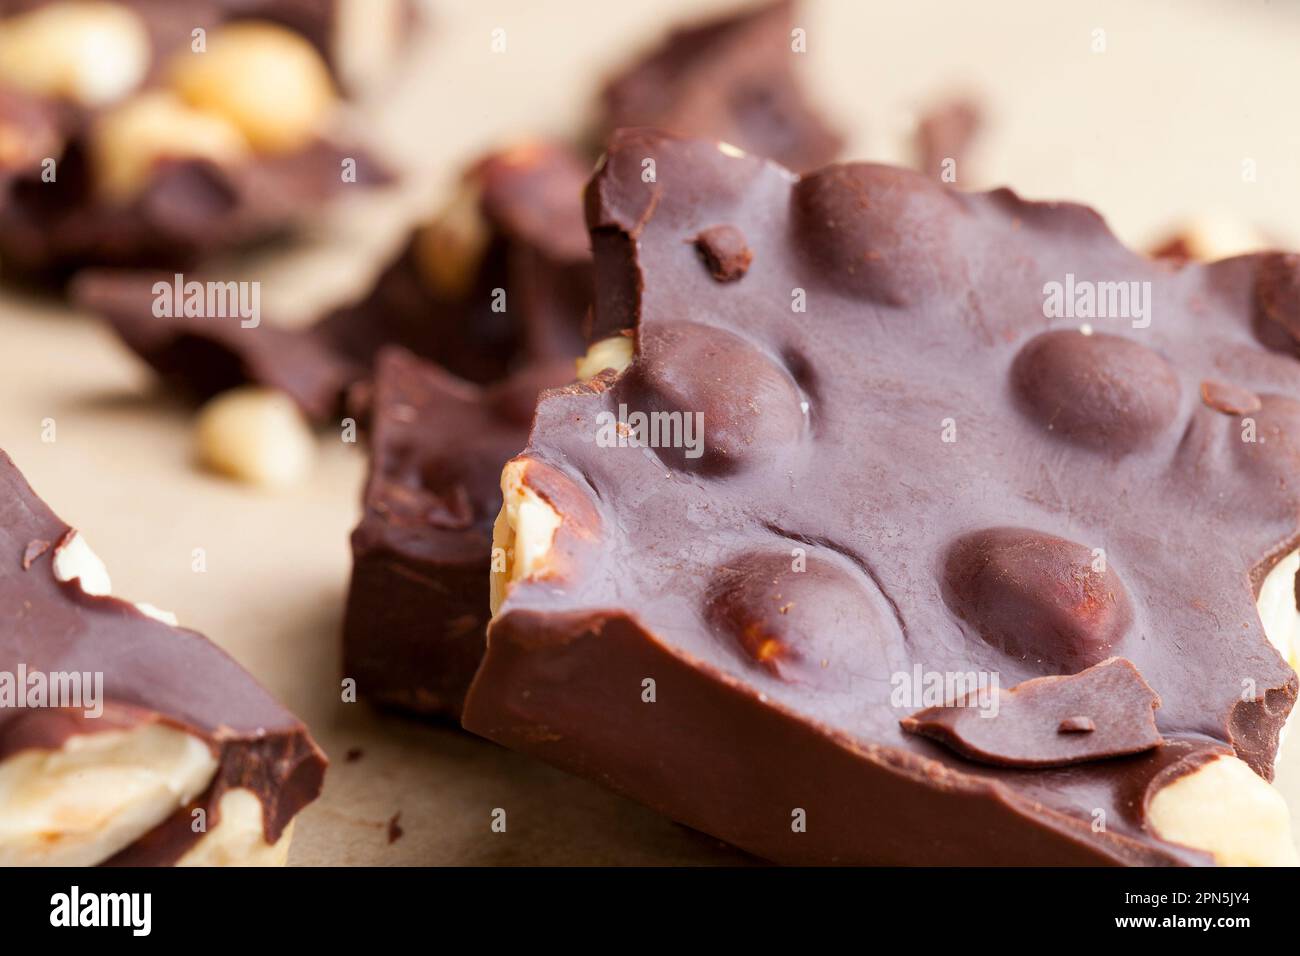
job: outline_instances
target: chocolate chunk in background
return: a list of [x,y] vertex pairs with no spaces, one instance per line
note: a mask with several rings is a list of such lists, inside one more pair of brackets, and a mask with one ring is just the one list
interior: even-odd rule
[[598,139],[601,146],[616,128],[638,126],[654,127],[688,135],[718,139],[796,170],[812,169],[831,161],[842,146],[842,139],[809,106],[796,75],[799,55],[792,50],[795,7],[791,0],[778,0],[672,31],[657,48],[610,80],[603,90]]
[[[137,865],[172,864],[219,831],[224,797],[234,790],[250,790],[262,808],[262,836],[269,847],[278,843],[295,815],[319,794],[326,761],[303,725],[221,650],[194,631],[171,626],[137,606],[102,592],[102,583],[87,579],[84,563],[79,577],[60,576],[60,563],[85,547],[78,534],[63,522],[37,497],[10,459],[0,451],[0,608],[0,667],[12,674],[24,665],[28,673],[100,672],[103,676],[103,715],[95,718],[76,708],[0,708],[0,760],[7,763],[35,750],[59,750],[71,737],[160,726],[184,732],[203,742],[216,760],[211,779],[190,805],[179,806],[122,847],[113,847],[111,859],[79,861]],[[206,833],[193,831],[194,809],[206,811]],[[79,833],[80,819],[69,824],[68,841]],[[33,542],[55,542],[51,548],[33,548]]]
[[369,398],[370,470],[363,497],[363,516],[352,536],[354,563],[344,624],[344,676],[356,679],[359,695],[369,700],[424,715],[459,716],[466,690],[482,656],[488,617],[493,524],[501,507],[500,469],[525,443],[539,390],[573,380],[572,359],[539,364],[502,382],[487,387],[461,380],[399,348],[387,348],[379,354]]
[[205,159],[164,160],[156,165],[142,192],[122,205],[104,202],[95,194],[91,165],[83,138],[73,138],[59,163],[55,182],[42,181],[39,170],[11,179],[0,202],[0,255],[6,275],[57,281],[86,266],[185,269],[217,254],[288,236],[301,224],[303,213],[350,188],[340,178],[341,161],[349,157],[357,162],[357,186],[380,186],[392,182],[391,174],[366,151],[318,140],[304,149],[288,154],[255,156],[240,164],[220,165]]
[[[953,182],[968,183],[970,178],[966,165],[970,149],[984,125],[983,113],[977,101],[967,97],[956,97],[935,105],[922,114],[914,136],[914,150],[917,169],[926,175]],[[955,161],[954,180],[942,179],[945,172],[944,163],[948,160]]]
[[[531,142],[484,158],[467,172],[464,194],[438,222],[417,232],[360,301],[332,311],[305,329],[280,328],[267,318],[258,327],[242,328],[239,316],[163,317],[154,315],[154,283],[172,287],[173,274],[87,269],[71,286],[78,305],[105,317],[126,344],[176,387],[201,400],[235,386],[254,383],[287,391],[312,421],[327,422],[339,411],[347,390],[366,375],[382,349],[394,344],[440,364],[451,374],[481,383],[500,381],[537,364],[563,359],[571,370],[573,357],[582,352],[591,281],[587,233],[582,221],[580,193],[586,177],[585,165],[564,147]],[[186,275],[186,281],[202,281],[212,276]]]
[[369,365],[384,346],[399,345],[441,365],[453,375],[482,383],[497,381],[534,362],[579,356],[585,347],[584,328],[591,295],[590,244],[582,217],[581,196],[590,169],[574,151],[556,142],[529,141],[487,155],[469,167],[459,193],[436,220],[415,231],[400,255],[379,277],[370,293],[357,304],[337,310],[320,321],[318,332],[340,352]]
[[[1300,465],[1300,365],[1256,338],[1258,257],[1172,270],[1126,250],[1085,206],[1024,201],[1007,189],[967,195],[913,172],[868,164],[835,166],[797,180],[766,162],[649,130],[620,132],[586,196],[597,278],[595,334],[635,325],[637,357],[616,381],[549,392],[541,401],[527,451],[510,466],[535,510],[551,510],[559,525],[528,528],[532,569],[513,583],[490,626],[487,653],[465,703],[465,728],[613,787],[685,823],[774,861],[800,863],[1209,863],[1208,854],[1158,838],[1143,815],[1153,789],[1232,752],[1267,780],[1298,681],[1264,633],[1251,589],[1300,538],[1300,501],[1289,478]],[[1079,671],[1115,655],[1130,659],[1163,702],[1156,721],[1166,744],[1142,754],[1032,771],[979,765],[900,728],[889,677],[922,669],[998,674],[1003,685]],[[1070,275],[1087,282],[1150,282],[1156,319],[1142,328],[1134,316],[1049,320],[1044,287]],[[703,446],[643,448],[596,441],[596,418],[621,409],[703,415]],[[718,283],[702,268],[689,238],[719,221],[736,225],[756,251],[743,283]],[[1221,374],[1260,395],[1259,443],[1242,442],[1238,423],[1200,403],[1199,382]],[[643,158],[655,158],[658,183],[642,182]],[[791,829],[795,809],[806,812],[806,832]],[[1106,832],[1092,831],[1095,810],[1106,814]]]
[[1133,665],[1123,658],[1112,658],[1074,674],[1033,678],[1005,691],[994,687],[989,695],[973,690],[962,698],[922,710],[901,720],[902,729],[939,741],[970,760],[997,766],[1031,768],[1058,767],[1138,753],[1159,746],[1163,740],[1153,717],[1160,700]]
[[[277,327],[264,319],[260,325],[244,328],[240,315],[191,317],[186,315],[154,316],[154,304],[161,294],[174,301],[175,276],[162,273],[88,270],[78,274],[71,287],[72,297],[79,306],[103,316],[126,345],[149,364],[168,386],[199,403],[237,386],[253,383],[278,389],[290,395],[309,419],[318,423],[329,421],[340,411],[342,397],[350,385],[366,374],[366,367],[337,351],[315,331]],[[205,281],[191,275],[185,281]]]

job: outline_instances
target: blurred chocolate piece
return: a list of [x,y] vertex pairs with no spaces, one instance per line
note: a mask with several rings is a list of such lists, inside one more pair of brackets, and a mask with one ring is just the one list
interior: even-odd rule
[[786,0],[753,7],[700,24],[672,31],[659,47],[611,80],[603,91],[599,138],[602,143],[618,127],[647,126],[723,141],[741,149],[776,160],[795,170],[813,169],[832,160],[843,144],[839,135],[831,130],[808,104],[797,77],[795,38],[794,4]]
[[325,317],[317,331],[340,352],[368,365],[386,345],[399,345],[438,364],[455,376],[481,383],[497,381],[534,362],[579,355],[584,347],[583,327],[591,296],[589,240],[582,219],[581,194],[589,169],[573,152],[556,143],[528,142],[491,154],[472,165],[463,179],[460,193],[434,222],[416,231],[398,258],[379,277],[372,291],[361,301]]
[[[1266,256],[1172,269],[1124,249],[1090,208],[1025,201],[1009,190],[966,194],[916,172],[869,164],[836,165],[798,178],[765,160],[650,130],[622,130],[586,193],[597,275],[595,335],[635,327],[636,354],[627,369],[543,395],[526,451],[507,466],[497,546],[509,556],[484,658],[464,704],[465,728],[607,785],[687,824],[773,861],[809,864],[1208,864],[1218,836],[1163,838],[1146,812],[1152,796],[1207,766],[1238,766],[1227,799],[1270,808],[1282,802],[1269,785],[1281,729],[1296,700],[1297,678],[1280,653],[1296,620],[1293,564],[1280,563],[1300,538],[1300,363],[1260,342],[1259,328],[1288,323],[1291,273]],[[983,732],[963,724],[948,733],[988,763],[904,729],[899,721],[947,698],[930,688],[995,678],[1013,701]],[[702,266],[693,238],[721,222],[736,228],[757,252],[742,281],[720,283]],[[1251,430],[1200,401],[1200,383],[1220,377],[1260,397]],[[1227,822],[1244,842],[1262,833],[1261,859],[1289,844],[1284,808],[1269,821]],[[1280,568],[1281,615],[1266,629],[1255,599]],[[1076,717],[1094,730],[1055,736]],[[657,183],[643,181],[644,159],[656,161]]]
[[242,165],[224,166],[202,159],[164,160],[156,166],[142,193],[122,205],[103,203],[94,195],[93,174],[83,140],[74,140],[59,163],[56,182],[44,182],[38,172],[12,179],[7,199],[0,200],[0,256],[6,272],[43,279],[60,279],[88,266],[177,269],[191,268],[216,255],[289,235],[300,223],[304,209],[315,208],[348,189],[339,176],[344,159],[356,161],[357,184],[374,186],[391,182],[390,174],[365,152],[319,141],[303,151],[286,155],[257,157]]
[[[7,864],[95,864],[166,865],[178,862],[283,863],[291,821],[319,792],[327,761],[304,727],[222,651],[195,632],[167,624],[165,613],[110,596],[107,572],[79,534],[55,516],[26,483],[11,460],[0,451],[0,605],[13,611],[0,617],[0,672],[25,675],[24,700],[0,706],[0,769],[5,773],[0,808],[7,822],[0,837],[0,862]],[[38,674],[46,687],[78,688],[79,700],[30,698]],[[92,702],[91,686],[98,686],[102,696]]]
[[[924,113],[918,124],[914,140],[915,160],[919,171],[942,181],[966,184],[970,179],[965,166],[969,151],[983,124],[982,110],[974,100],[964,97],[958,97],[941,102]],[[955,163],[951,175],[946,175],[945,163],[948,159]]]
[[590,255],[578,197],[585,179],[584,165],[563,147],[532,143],[491,155],[475,164],[466,175],[463,194],[437,222],[417,232],[360,301],[333,311],[305,330],[280,329],[269,319],[254,328],[243,328],[237,316],[161,317],[154,314],[154,283],[173,284],[171,273],[86,273],[73,286],[74,299],[82,306],[105,316],[125,342],[166,378],[199,400],[240,384],[263,384],[287,391],[313,421],[323,422],[335,415],[348,388],[365,376],[382,348],[395,344],[440,364],[449,374],[480,383],[500,381],[523,369],[580,354],[590,294]]
[[482,656],[488,616],[492,526],[501,505],[500,469],[525,443],[539,389],[572,380],[572,360],[536,366],[487,388],[461,380],[399,348],[388,348],[378,356],[369,404],[370,471],[363,497],[363,518],[352,536],[354,563],[344,626],[344,676],[355,678],[360,696],[419,714],[458,717],[466,690]]
[[[268,321],[247,328],[238,313],[219,316],[154,315],[154,304],[163,296],[171,297],[178,277],[157,273],[88,270],[78,275],[72,286],[73,299],[79,306],[106,317],[123,342],[153,368],[168,386],[199,404],[234,387],[253,383],[278,389],[290,395],[309,419],[318,423],[332,420],[341,409],[341,399],[348,387],[366,373],[366,367],[333,348],[315,329],[302,330],[278,327]],[[186,281],[203,281],[190,276]]]

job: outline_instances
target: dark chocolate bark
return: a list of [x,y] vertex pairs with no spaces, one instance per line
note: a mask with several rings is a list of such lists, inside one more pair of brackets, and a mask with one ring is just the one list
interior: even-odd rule
[[691,26],[676,29],[655,50],[610,81],[602,93],[601,144],[615,128],[631,126],[651,126],[684,134],[715,138],[799,170],[813,169],[834,159],[842,141],[809,106],[796,76],[800,54],[793,50],[794,6],[789,0],[780,0]]
[[[1300,369],[1284,327],[1295,309],[1292,260],[1258,256],[1180,268],[1132,254],[1082,205],[1026,202],[1008,190],[965,195],[914,172],[867,164],[836,166],[802,178],[711,144],[634,129],[618,134],[586,197],[597,267],[596,334],[635,326],[637,353],[631,368],[544,396],[522,464],[524,485],[563,518],[539,571],[514,584],[489,630],[488,651],[465,704],[466,728],[612,786],[684,822],[775,861],[914,864],[1207,863],[1208,855],[1160,839],[1146,822],[1146,801],[1159,786],[1218,755],[1234,753],[1269,779],[1281,727],[1296,698],[1297,678],[1266,638],[1253,601],[1264,574],[1300,541]],[[909,673],[995,675],[1006,689],[1040,677],[1076,674],[1111,657],[1125,658],[1162,701],[1155,715],[1163,743],[1141,753],[1031,770],[984,764],[899,726],[923,704],[891,694]],[[643,447],[600,440],[601,422],[634,411],[703,415],[703,447]],[[744,236],[753,261],[738,281],[718,281],[692,239],[723,223]],[[1134,281],[1132,312],[1057,317],[1053,292]],[[1258,395],[1259,407],[1248,420],[1205,403],[1200,386],[1213,378]],[[656,159],[657,183],[642,181],[643,158]]]
[[111,862],[162,864],[177,861],[201,836],[190,827],[194,807],[205,807],[209,833],[219,821],[220,797],[231,788],[248,788],[261,802],[266,843],[275,844],[292,818],[318,795],[327,761],[302,724],[227,655],[196,632],[161,623],[120,598],[85,594],[78,580],[59,581],[52,566],[57,549],[75,533],[35,495],[11,460],[0,451],[0,628],[0,667],[13,674],[20,664],[32,671],[103,672],[104,716],[95,719],[67,709],[0,709],[0,761],[27,748],[57,749],[68,737],[159,722],[204,739],[220,762],[209,790],[127,848]]
[[380,353],[369,400],[370,471],[363,498],[363,518],[352,536],[354,563],[344,627],[344,675],[356,679],[359,693],[370,700],[423,714],[459,716],[465,692],[482,656],[489,609],[489,577],[493,523],[501,506],[500,467],[525,444],[539,389],[573,380],[572,360],[537,365],[503,382],[487,387],[461,380],[399,348]]

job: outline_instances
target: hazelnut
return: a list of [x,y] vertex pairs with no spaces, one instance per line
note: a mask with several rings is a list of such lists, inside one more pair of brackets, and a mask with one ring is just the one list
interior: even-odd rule
[[585,380],[608,368],[620,373],[631,363],[633,356],[633,339],[629,336],[620,334],[597,341],[590,345],[585,355],[576,360],[576,374],[578,379]]
[[140,16],[121,4],[108,2],[55,2],[0,21],[0,80],[39,95],[69,99],[89,107],[101,106],[122,97],[138,87],[147,75],[152,55],[148,32]]
[[421,229],[416,235],[414,252],[417,266],[430,289],[441,298],[451,300],[463,299],[472,290],[489,238],[487,225],[479,209],[480,193],[476,187],[466,183],[435,221]]
[[91,139],[91,154],[99,190],[110,201],[126,201],[140,191],[147,182],[153,165],[164,158],[204,158],[219,163],[233,163],[248,155],[248,145],[240,130],[221,117],[193,110],[172,95],[164,92],[152,92],[131,99],[99,118],[94,127]]
[[503,505],[493,528],[493,550],[501,549],[505,559],[503,571],[493,571],[490,584],[491,611],[495,616],[506,596],[509,584],[537,574],[543,570],[557,530],[562,522],[561,515],[523,481],[528,462],[524,459],[516,459],[507,463],[502,474]]
[[1148,820],[1157,834],[1164,839],[1211,853],[1218,864],[1226,866],[1273,866],[1296,865],[1297,857],[1287,805],[1280,793],[1253,772],[1247,764],[1235,757],[1225,755],[1218,757],[1160,789],[1151,799],[1147,810]]
[[277,390],[245,385],[219,395],[207,403],[199,412],[196,429],[198,455],[201,462],[212,469],[240,481],[259,486],[287,486],[300,481],[309,469],[315,450],[314,438],[304,418],[292,399]]
[[336,99],[327,66],[310,42],[286,28],[259,21],[246,21],[225,26],[210,35],[205,52],[185,51],[174,55],[170,70],[171,86],[191,107],[220,115],[240,129],[255,149],[262,152],[288,152],[304,146],[317,132]]

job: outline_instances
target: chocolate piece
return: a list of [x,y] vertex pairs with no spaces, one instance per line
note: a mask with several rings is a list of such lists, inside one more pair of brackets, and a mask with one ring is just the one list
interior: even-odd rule
[[[590,256],[578,198],[586,174],[584,165],[563,147],[533,142],[483,158],[466,175],[469,204],[458,212],[470,222],[456,227],[469,232],[435,248],[442,271],[431,269],[427,235],[418,232],[361,301],[333,311],[308,329],[278,329],[270,319],[246,329],[237,317],[161,317],[154,315],[154,283],[174,284],[173,274],[86,273],[73,284],[73,298],[82,306],[105,316],[125,342],[170,382],[200,399],[241,384],[258,383],[287,391],[313,421],[324,422],[336,415],[346,390],[364,376],[383,347],[396,344],[441,364],[452,374],[478,382],[500,381],[517,369],[581,353],[582,329],[590,297]],[[468,278],[449,292],[447,276],[454,266]],[[441,222],[429,230],[454,228]]]
[[[873,165],[836,166],[798,179],[769,163],[647,130],[618,133],[586,199],[596,258],[596,335],[635,325],[637,354],[628,370],[543,396],[527,449],[508,469],[516,492],[501,541],[526,558],[489,628],[488,650],[465,703],[466,728],[611,786],[695,827],[772,860],[796,863],[989,864],[1210,863],[1209,854],[1156,837],[1144,816],[1151,793],[1216,756],[1234,752],[1267,779],[1298,681],[1265,636],[1251,590],[1300,538],[1300,364],[1257,339],[1257,256],[1173,270],[1124,249],[1093,211],[1071,204],[1026,202],[1007,190],[965,195],[917,173]],[[1165,745],[1137,754],[1032,770],[981,765],[898,726],[919,705],[907,675],[921,671],[999,676],[1000,686],[1082,671],[1112,655],[1129,659],[1163,701],[1156,718]],[[688,240],[717,222],[735,225],[757,252],[744,282],[716,283]],[[1254,440],[1198,399],[1199,383],[1217,374],[1261,396]],[[600,440],[599,424],[658,412],[659,448]],[[1086,321],[1053,317],[1064,287],[1104,293]],[[1107,309],[1116,282],[1132,283],[1129,315]],[[703,413],[703,444],[687,441],[685,421]],[[656,160],[657,183],[641,179],[644,158]],[[1109,713],[1082,713],[1105,728]]]
[[1259,410],[1263,406],[1259,396],[1250,391],[1231,384],[1215,380],[1205,380],[1200,387],[1202,401],[1210,408],[1232,415],[1248,414]]
[[721,282],[733,281],[742,277],[748,269],[753,259],[753,254],[740,231],[729,225],[722,225],[703,230],[694,240],[696,246],[714,278]]
[[417,233],[363,301],[327,316],[318,326],[319,333],[338,351],[368,365],[386,345],[399,345],[439,364],[454,375],[481,383],[496,381],[533,362],[579,355],[584,345],[582,329],[591,294],[589,241],[582,221],[580,197],[589,169],[571,150],[554,143],[526,142],[487,156],[472,165],[464,177],[462,197],[438,220]]
[[501,505],[500,467],[525,443],[539,389],[572,380],[572,360],[539,366],[497,385],[485,388],[457,378],[395,347],[382,352],[377,363],[370,408],[371,467],[364,494],[362,521],[352,536],[354,566],[344,624],[344,676],[356,678],[359,693],[373,701],[422,714],[459,715],[466,690],[482,656],[489,606],[492,526]]
[[[200,743],[198,753],[214,761],[200,792],[188,804],[156,808],[155,819],[135,819],[113,834],[84,833],[84,820],[101,818],[71,813],[33,845],[0,845],[0,857],[35,863],[50,858],[65,862],[106,862],[105,857],[80,858],[65,844],[89,840],[115,863],[170,864],[218,836],[230,793],[248,790],[261,806],[261,836],[268,847],[277,845],[294,816],[319,793],[326,761],[303,725],[273,699],[228,656],[197,633],[169,625],[125,601],[109,596],[103,570],[80,538],[35,495],[9,458],[0,452],[0,608],[0,668],[9,674],[102,674],[102,717],[71,706],[0,710],[0,767],[14,768],[25,754],[38,750],[58,750],[73,736],[83,736],[83,752],[114,740],[112,733],[184,734]],[[93,809],[119,796],[112,793],[90,793]],[[194,809],[206,812],[206,832],[194,832]],[[53,789],[51,800],[67,801],[68,794]],[[75,774],[62,785],[71,789],[80,785]],[[8,777],[6,786],[17,787],[17,777]],[[142,775],[152,769],[148,762],[139,768]],[[39,773],[56,773],[52,765]]]
[[[982,112],[975,101],[965,97],[957,97],[934,106],[923,114],[915,132],[914,142],[915,160],[918,170],[927,175],[938,178],[945,182],[970,181],[965,169],[969,151],[983,124]],[[955,163],[952,178],[947,178],[944,163],[949,160]]]
[[808,105],[796,77],[796,62],[801,54],[794,51],[794,4],[788,0],[780,0],[671,32],[661,46],[609,82],[602,94],[603,110],[599,138],[602,143],[618,127],[650,126],[685,134],[718,139],[759,155],[768,156],[796,170],[811,169],[831,161],[843,142]]
[[1160,699],[1128,660],[1113,657],[1073,675],[1032,678],[1005,692],[996,690],[996,701],[980,701],[976,693],[921,711],[899,721],[904,730],[937,740],[970,760],[997,766],[1032,768],[1058,767],[1138,753],[1163,743],[1153,715]]
[[341,163],[346,156],[357,161],[357,184],[375,186],[391,182],[391,175],[363,150],[318,141],[300,152],[256,157],[245,163],[224,167],[207,160],[166,160],[157,165],[142,193],[124,205],[109,204],[95,197],[85,141],[79,137],[70,141],[54,182],[43,182],[37,172],[11,180],[7,198],[0,198],[0,255],[9,271],[40,278],[61,278],[86,265],[186,269],[218,253],[288,235],[304,212],[349,188],[341,181]]
[[[224,316],[154,316],[154,305],[161,295],[174,302],[175,276],[156,273],[87,270],[77,276],[71,288],[73,300],[81,307],[105,316],[126,345],[146,361],[170,386],[199,403],[239,385],[254,383],[280,389],[292,397],[311,421],[326,422],[338,413],[345,390],[366,372],[366,367],[334,349],[331,344],[314,330],[299,330],[277,327],[267,319],[247,328],[238,313]],[[200,277],[186,276],[184,282],[202,282]]]

